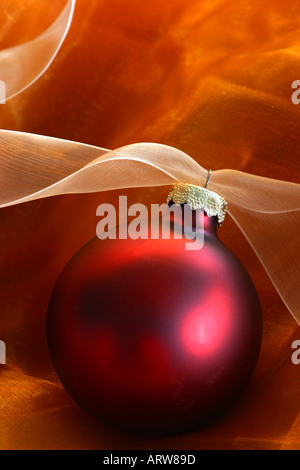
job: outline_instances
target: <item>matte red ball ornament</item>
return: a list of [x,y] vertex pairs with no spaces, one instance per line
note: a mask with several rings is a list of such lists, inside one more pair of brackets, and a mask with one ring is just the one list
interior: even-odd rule
[[[64,386],[79,405],[102,421],[120,429],[139,434],[162,436],[191,431],[214,417],[228,406],[245,386],[255,366],[261,345],[262,325],[260,306],[255,288],[243,265],[220,241],[217,234],[217,217],[204,215],[204,246],[198,250],[186,250],[186,239],[105,240],[93,239],[74,255],[59,277],[50,300],[48,316],[48,343],[55,368]],[[174,220],[173,231],[177,230],[182,221]],[[201,210],[193,211],[197,218]]]

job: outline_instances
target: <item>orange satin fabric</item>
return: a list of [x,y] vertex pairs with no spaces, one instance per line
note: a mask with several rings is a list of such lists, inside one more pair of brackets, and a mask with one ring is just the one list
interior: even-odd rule
[[[177,147],[189,154],[202,165],[213,169],[232,168],[264,176],[299,182],[300,107],[292,104],[292,82],[300,77],[299,1],[283,2],[234,0],[206,1],[156,0],[141,2],[137,0],[78,0],[73,24],[65,43],[51,67],[42,78],[29,89],[0,108],[0,127],[55,136],[110,148],[140,141],[159,142]],[[0,255],[1,298],[0,337],[7,345],[7,365],[0,368],[0,449],[293,449],[300,448],[300,367],[291,363],[291,345],[294,339],[300,339],[300,329],[283,304],[248,244],[232,221],[228,218],[220,231],[221,238],[240,258],[250,273],[260,297],[264,319],[264,340],[259,362],[248,388],[238,402],[217,421],[193,434],[162,440],[149,441],[122,434],[99,423],[79,408],[62,388],[52,367],[46,344],[45,323],[48,302],[54,282],[66,262],[86,241],[95,235],[97,205],[102,202],[111,202],[118,197],[117,191],[106,194],[58,197],[1,210]],[[32,1],[4,0],[8,13],[15,3],[20,12],[10,20],[9,15],[0,17],[5,27],[0,36],[0,48],[7,47],[32,38],[50,24],[65,2],[56,0],[43,16]],[[169,188],[151,188],[147,200],[163,202]],[[139,190],[125,191],[133,203],[142,198]]]

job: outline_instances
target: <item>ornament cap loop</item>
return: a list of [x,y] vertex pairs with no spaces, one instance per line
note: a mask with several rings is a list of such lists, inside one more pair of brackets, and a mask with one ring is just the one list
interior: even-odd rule
[[[218,225],[221,226],[225,218],[227,207],[227,203],[223,197],[214,192],[202,187],[185,183],[178,183],[172,187],[167,199],[167,203],[173,202],[177,205],[187,203],[193,210],[198,209],[203,209],[209,217],[214,216],[218,216]],[[208,184],[211,173],[209,173],[207,184]]]
[[204,187],[206,189],[208,186],[211,176],[212,172],[211,169],[209,169],[206,183]]

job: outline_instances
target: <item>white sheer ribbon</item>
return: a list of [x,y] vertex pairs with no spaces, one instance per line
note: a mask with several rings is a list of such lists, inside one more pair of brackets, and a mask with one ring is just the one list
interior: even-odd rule
[[75,4],[75,0],[69,0],[62,12],[52,25],[38,37],[33,40],[23,44],[0,51],[0,80],[5,84],[6,92],[6,100],[12,98],[30,86],[46,71],[53,61],[57,54],[68,32],[72,20]]
[[[112,151],[79,143],[48,137],[4,130],[0,130],[0,207],[5,207],[46,197],[63,194],[96,192],[124,188],[172,185],[176,180],[204,186],[208,172],[189,156],[175,148],[153,143],[141,143],[129,145]],[[256,176],[234,170],[215,170],[211,176],[209,188],[228,200],[228,211],[246,237],[259,258],[284,302],[299,324],[300,322],[300,292],[298,285],[300,276],[299,235],[300,185],[293,183]]]

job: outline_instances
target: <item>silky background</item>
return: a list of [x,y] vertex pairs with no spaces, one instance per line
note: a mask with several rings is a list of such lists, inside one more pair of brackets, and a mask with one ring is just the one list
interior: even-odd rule
[[[267,0],[219,0],[212,1],[190,0],[77,0],[74,19],[66,40],[50,69],[29,89],[0,107],[0,127],[74,140],[111,149],[135,142],[157,142],[177,147],[190,155],[207,169],[232,168],[272,178],[300,182],[300,107],[291,102],[292,82],[300,78],[300,1]],[[95,235],[97,206],[103,202],[116,202],[119,194],[127,194],[130,202],[165,202],[169,187],[95,194],[59,196],[0,210],[0,337],[7,345],[7,366],[0,366],[0,449],[300,449],[300,367],[291,362],[291,343],[300,337],[300,328],[287,310],[248,243],[229,216],[219,231],[221,240],[240,258],[252,277],[261,301],[264,325],[262,350],[257,366],[248,387],[235,405],[216,421],[194,433],[167,439],[150,440],[121,433],[100,423],[80,409],[63,389],[53,369],[47,348],[45,323],[49,298],[55,282],[64,265],[81,246]],[[66,2],[1,0],[0,25],[0,49],[12,46],[34,38],[50,25]]]

